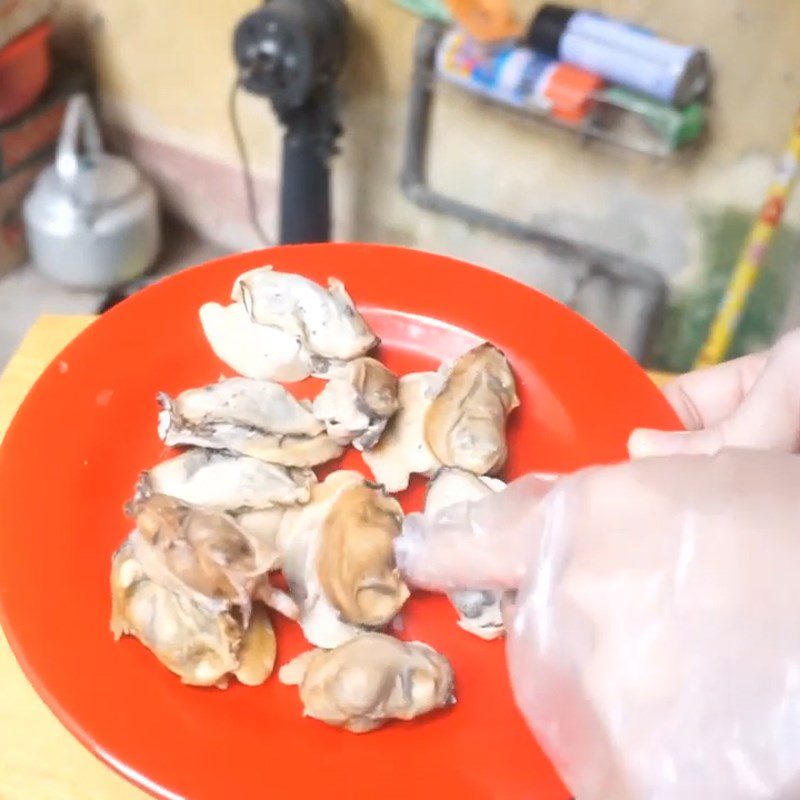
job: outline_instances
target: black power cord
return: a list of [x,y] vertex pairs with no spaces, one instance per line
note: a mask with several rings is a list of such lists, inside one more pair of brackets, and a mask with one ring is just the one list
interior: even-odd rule
[[245,76],[240,73],[235,77],[229,93],[228,102],[228,113],[241,165],[245,190],[248,215],[250,223],[262,244],[268,247],[273,245],[274,241],[266,234],[260,220],[257,199],[249,156],[239,118],[237,100]]

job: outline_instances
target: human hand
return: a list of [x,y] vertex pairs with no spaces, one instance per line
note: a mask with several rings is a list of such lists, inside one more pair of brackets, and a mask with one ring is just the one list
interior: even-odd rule
[[628,446],[631,457],[699,453],[712,454],[724,447],[748,447],[797,452],[800,448],[800,329],[781,338],[770,350],[683,375],[665,387],[665,394],[687,430],[680,432],[637,430],[631,435]]
[[583,800],[687,800],[745,800],[800,797],[800,684],[796,679],[800,657],[796,578],[800,557],[800,458],[783,453],[727,450],[719,454],[646,459],[615,466],[588,469],[558,481],[546,496],[542,482],[529,476],[511,484],[508,489],[471,505],[451,508],[432,521],[411,515],[399,545],[400,565],[410,580],[431,589],[520,587],[507,641],[509,670],[518,705],[572,793]]

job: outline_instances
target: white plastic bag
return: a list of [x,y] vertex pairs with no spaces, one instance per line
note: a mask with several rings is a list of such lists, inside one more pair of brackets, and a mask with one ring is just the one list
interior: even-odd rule
[[413,582],[432,588],[497,588],[517,584],[524,573],[508,638],[508,662],[517,701],[539,741],[578,800],[795,800],[800,797],[800,456],[752,451],[726,451],[716,456],[681,456],[588,470],[558,482],[542,502],[547,487],[533,477],[523,478],[504,492],[469,506],[454,507],[431,522],[413,516],[399,545],[401,564]]

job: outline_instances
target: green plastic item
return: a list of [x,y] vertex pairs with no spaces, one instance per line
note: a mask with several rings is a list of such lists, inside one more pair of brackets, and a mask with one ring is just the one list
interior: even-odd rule
[[704,107],[698,102],[692,103],[682,108],[677,108],[618,86],[612,86],[604,91],[604,99],[616,106],[623,108],[642,117],[652,129],[656,131],[669,146],[673,150],[698,138],[704,129],[706,120]]
[[441,0],[393,0],[396,4],[421,17],[445,23],[452,23],[452,18],[443,1]]

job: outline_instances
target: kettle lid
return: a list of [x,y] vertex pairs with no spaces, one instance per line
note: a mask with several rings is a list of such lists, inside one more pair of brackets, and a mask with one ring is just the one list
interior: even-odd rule
[[93,207],[114,205],[135,192],[140,183],[140,177],[136,168],[124,159],[105,154],[97,158],[88,158],[79,160],[78,170],[70,180],[64,181],[62,174],[57,170],[60,181],[67,190],[76,204],[86,207]]

